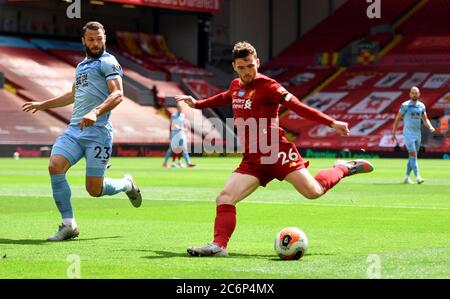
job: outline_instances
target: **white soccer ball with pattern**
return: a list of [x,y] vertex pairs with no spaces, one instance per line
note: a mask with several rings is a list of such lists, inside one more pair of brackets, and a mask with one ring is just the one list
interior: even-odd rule
[[303,257],[307,250],[308,246],[308,242],[306,234],[300,229],[296,227],[288,227],[283,229],[276,235],[274,247],[277,254],[281,259],[288,260],[297,260]]

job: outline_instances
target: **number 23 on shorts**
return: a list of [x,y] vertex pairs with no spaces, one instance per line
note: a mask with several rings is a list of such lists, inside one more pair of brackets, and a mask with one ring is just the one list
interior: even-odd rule
[[95,158],[98,159],[103,159],[108,160],[110,157],[110,147],[104,147],[96,146],[94,149]]

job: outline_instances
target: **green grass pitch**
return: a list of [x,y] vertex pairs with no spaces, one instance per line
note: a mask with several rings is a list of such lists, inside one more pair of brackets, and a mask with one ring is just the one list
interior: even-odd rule
[[[237,228],[229,244],[230,256],[223,258],[193,258],[186,255],[186,247],[193,245],[201,245],[212,240],[215,212],[215,197],[239,162],[239,158],[193,158],[198,167],[191,169],[163,169],[161,158],[113,158],[106,176],[119,178],[126,173],[133,174],[141,189],[145,201],[140,209],[133,208],[124,193],[112,197],[90,198],[84,188],[85,165],[83,160],[69,171],[68,178],[72,191],[72,201],[80,233],[79,238],[68,242],[50,243],[44,240],[56,231],[60,218],[52,198],[46,159],[32,158],[16,160],[4,158],[0,160],[0,278],[71,278],[76,264],[80,278],[371,278],[450,278],[450,161],[418,159],[421,172],[426,181],[423,185],[401,185],[407,159],[374,159],[375,172],[346,178],[321,198],[311,201],[302,197],[286,182],[274,181],[265,188],[260,188],[237,206]],[[273,250],[274,237],[280,228],[295,225],[305,231],[309,240],[309,248],[305,257],[299,261],[280,261]],[[325,159],[312,159],[309,170],[314,176],[319,169],[329,167],[334,161]]]

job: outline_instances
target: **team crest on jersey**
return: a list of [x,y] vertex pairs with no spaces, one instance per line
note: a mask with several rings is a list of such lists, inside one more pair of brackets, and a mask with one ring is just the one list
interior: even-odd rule
[[240,97],[243,97],[245,94],[245,89],[240,89],[238,93],[239,98]]
[[250,91],[248,95],[248,98],[251,99],[256,91],[256,89],[255,91],[254,89]]
[[244,104],[244,109],[251,109],[252,101],[249,99],[247,99]]

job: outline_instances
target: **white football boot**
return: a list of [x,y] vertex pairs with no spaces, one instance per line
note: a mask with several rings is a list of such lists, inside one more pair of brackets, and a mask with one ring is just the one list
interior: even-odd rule
[[61,224],[58,229],[58,230],[55,235],[52,236],[46,239],[49,241],[62,241],[71,239],[75,238],[79,236],[79,232],[78,228],[73,228],[69,225],[67,225]]
[[413,183],[409,176],[407,178],[406,176],[403,182],[405,184],[413,184]]
[[198,257],[205,256],[220,256],[220,257],[229,255],[228,254],[227,249],[223,248],[218,245],[214,243],[209,243],[205,245],[197,247],[191,247],[187,249],[188,254],[192,256],[200,256]]
[[129,191],[125,192],[129,199],[132,205],[137,208],[141,206],[142,202],[142,197],[139,189],[135,181],[131,175],[127,174],[123,177],[126,179],[130,181],[131,183],[132,189]]

